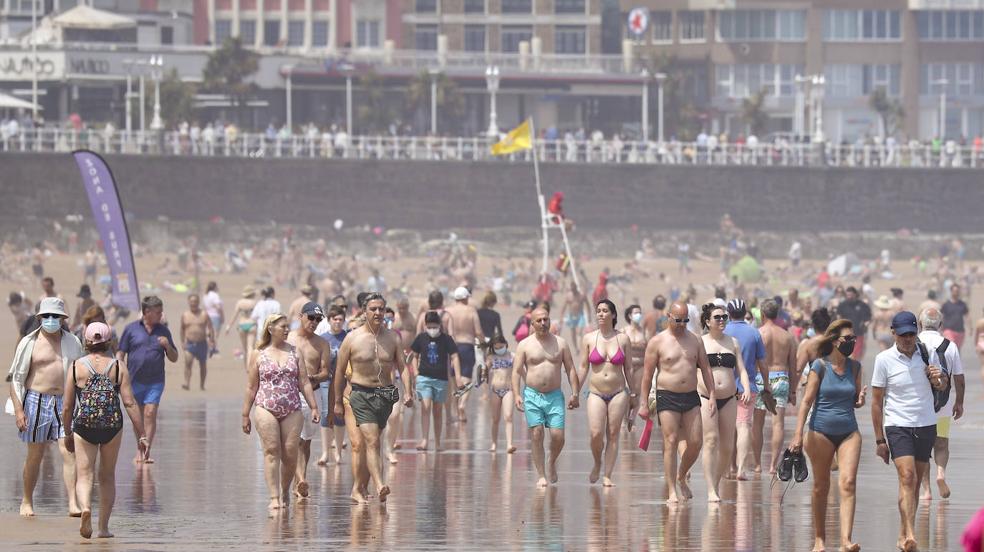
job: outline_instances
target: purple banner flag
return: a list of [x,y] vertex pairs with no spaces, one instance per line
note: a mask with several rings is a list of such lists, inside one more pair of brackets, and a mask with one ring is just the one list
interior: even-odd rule
[[134,311],[139,311],[140,305],[139,290],[128,232],[115,181],[107,164],[98,154],[87,150],[77,150],[72,152],[81,173],[100,238],[103,244],[110,272],[112,287],[112,301],[114,305]]

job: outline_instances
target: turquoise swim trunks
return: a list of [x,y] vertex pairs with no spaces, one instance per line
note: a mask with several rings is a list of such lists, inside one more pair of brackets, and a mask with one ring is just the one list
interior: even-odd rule
[[525,413],[528,427],[543,426],[549,429],[563,429],[565,425],[565,417],[566,411],[563,392],[558,389],[545,394],[527,386],[523,392]]

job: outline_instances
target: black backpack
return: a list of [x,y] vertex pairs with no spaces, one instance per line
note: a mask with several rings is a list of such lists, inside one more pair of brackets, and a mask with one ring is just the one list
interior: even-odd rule
[[[952,383],[949,371],[944,354],[950,343],[949,339],[944,338],[940,345],[935,349],[943,375],[948,377],[946,387],[940,390],[932,389],[934,400],[934,409],[937,413],[946,405],[949,399]],[[917,343],[917,347],[925,364],[929,367],[929,353],[926,345],[921,341]]]

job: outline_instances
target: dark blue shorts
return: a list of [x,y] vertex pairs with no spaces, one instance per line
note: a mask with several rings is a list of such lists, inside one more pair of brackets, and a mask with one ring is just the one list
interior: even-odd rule
[[158,383],[150,383],[148,384],[131,381],[131,388],[135,399],[139,405],[150,404],[159,404],[166,384],[162,381]]

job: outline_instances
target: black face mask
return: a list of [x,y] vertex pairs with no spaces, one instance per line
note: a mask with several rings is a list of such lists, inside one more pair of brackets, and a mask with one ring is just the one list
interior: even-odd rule
[[846,357],[850,356],[854,349],[855,345],[855,341],[850,341],[846,342],[842,342],[837,345],[837,348],[840,353]]

